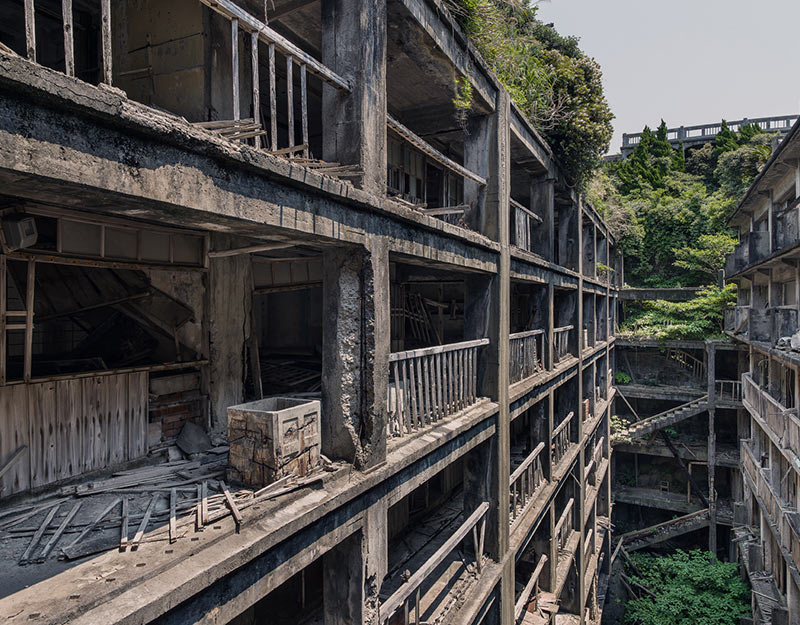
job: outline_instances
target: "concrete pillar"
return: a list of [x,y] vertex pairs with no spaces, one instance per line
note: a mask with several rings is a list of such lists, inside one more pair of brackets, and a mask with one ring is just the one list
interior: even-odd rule
[[366,621],[366,614],[364,598],[364,537],[360,530],[323,555],[323,625],[360,625]]
[[369,251],[350,248],[330,249],[323,254],[323,316],[322,451],[330,457],[343,459],[362,469],[376,465],[386,458],[386,398],[388,379],[389,327],[389,268],[386,241],[377,238],[370,242]]
[[547,260],[554,262],[559,261],[553,257],[554,243],[555,180],[550,174],[542,178],[532,181],[530,193],[531,199],[531,210],[542,218],[542,223],[535,228],[533,234],[534,252]]
[[377,614],[381,584],[388,571],[388,502],[387,498],[383,498],[367,510],[364,526],[365,547],[364,602],[368,614],[364,621],[371,624],[374,620],[373,615]]
[[323,160],[361,166],[364,173],[361,183],[362,188],[380,197],[385,196],[386,174],[386,118],[387,110],[385,85],[386,71],[386,0],[322,0],[322,62],[350,83],[351,93],[345,93],[327,84],[323,84],[322,112],[323,126]]
[[[213,431],[225,431],[227,422],[227,407],[241,403],[244,397],[243,381],[245,364],[242,355],[250,330],[252,299],[252,283],[250,258],[247,254],[209,259],[208,285],[209,381],[211,427]],[[228,235],[212,234],[211,246],[216,250],[228,249],[236,246],[235,240]]]
[[[464,167],[487,179],[487,185],[481,185],[469,180],[464,180],[464,202],[473,208],[469,216],[469,226],[496,241],[499,240],[498,199],[495,181],[491,181],[492,169],[497,170],[497,156],[491,158],[491,146],[497,135],[497,114],[473,117],[469,119],[467,132],[464,137]],[[506,217],[506,231],[508,226]]]

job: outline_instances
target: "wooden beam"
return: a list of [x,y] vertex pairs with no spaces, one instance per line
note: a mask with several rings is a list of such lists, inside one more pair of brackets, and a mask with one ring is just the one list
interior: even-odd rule
[[27,563],[33,550],[40,541],[45,531],[60,507],[60,504],[52,507],[42,523],[33,536],[28,546],[22,556],[19,562],[21,564]]
[[[260,107],[261,109],[260,98],[259,66],[258,57],[258,38],[257,33],[251,33],[251,57],[252,79],[252,96],[253,114],[254,120],[260,125],[261,120]],[[255,137],[255,147],[262,147],[261,135]]]
[[67,528],[69,524],[77,513],[83,503],[79,500],[72,508],[53,535],[41,551],[37,561],[44,561],[48,556],[57,543],[60,538]]
[[177,492],[175,488],[171,488],[170,491],[169,516],[169,540],[170,544],[174,543],[177,539],[176,507]]
[[404,126],[390,115],[387,115],[387,123],[389,127],[416,148],[431,158],[452,171],[480,185],[486,185],[486,179],[473,172],[449,158],[431,146],[420,137]]
[[113,73],[112,69],[113,63],[111,24],[111,11],[110,0],[101,0],[101,37],[102,53],[103,75],[103,80],[106,84],[111,85],[113,78]]
[[313,4],[317,0],[291,0],[284,5],[278,7],[271,12],[270,18],[273,20],[279,19],[299,10],[306,6]]
[[223,491],[228,507],[229,507],[238,527],[242,522],[242,517],[240,512],[230,492],[228,487],[224,481],[220,480],[220,485]]
[[36,46],[35,23],[35,5],[34,0],[24,0],[25,25],[26,39],[26,46],[27,58],[32,61],[36,62]]
[[293,57],[288,55],[286,59],[287,67],[287,121],[288,143],[289,147],[293,147],[295,144],[295,126],[294,113],[293,90]]
[[234,248],[226,250],[208,251],[208,258],[214,258],[227,257],[264,251],[268,251],[293,247],[297,245],[296,243],[272,243],[268,244],[255,245],[239,248]]
[[0,478],[9,470],[27,449],[27,445],[23,445],[18,448],[7,462],[0,469]]
[[142,539],[157,501],[160,496],[160,493],[154,493],[145,512],[135,535],[130,544],[132,550],[138,549],[139,544]]
[[31,376],[32,364],[34,313],[35,266],[35,260],[29,260],[27,269],[25,333],[24,356],[23,378],[26,382],[30,382]]
[[72,6],[72,0],[62,0],[62,16],[64,43],[65,71],[67,76],[75,76],[74,44],[73,13]]
[[276,83],[275,48],[275,43],[269,43],[269,68],[270,90],[270,135],[271,149],[274,154],[277,149],[277,106]]
[[239,67],[238,24],[238,19],[231,19],[231,28],[232,46],[231,50],[232,54],[232,74],[233,116],[234,120],[240,119]]

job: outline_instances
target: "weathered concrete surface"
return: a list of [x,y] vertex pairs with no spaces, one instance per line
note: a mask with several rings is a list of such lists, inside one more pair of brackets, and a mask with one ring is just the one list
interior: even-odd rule
[[699,287],[663,288],[633,288],[629,287],[619,290],[619,299],[622,301],[643,301],[660,300],[679,302],[688,301],[696,297]]

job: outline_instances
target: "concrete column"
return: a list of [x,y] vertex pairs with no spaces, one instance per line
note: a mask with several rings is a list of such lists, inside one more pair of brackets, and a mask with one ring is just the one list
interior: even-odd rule
[[[464,180],[464,202],[473,208],[469,216],[469,226],[496,241],[499,241],[498,199],[495,181],[490,180],[493,171],[497,169],[497,156],[491,158],[491,147],[497,134],[497,114],[472,117],[468,122],[468,131],[464,138],[464,167],[487,179],[487,185],[481,185],[469,180]],[[508,226],[506,217],[506,231]]]
[[361,183],[362,188],[380,197],[385,195],[386,173],[386,117],[387,109],[385,84],[386,74],[386,0],[322,0],[322,63],[350,82],[351,93],[345,93],[327,84],[323,84],[322,114],[323,124],[323,160],[361,166],[364,173]]
[[555,179],[549,173],[546,177],[532,181],[530,190],[531,202],[531,210],[542,218],[542,222],[534,230],[534,252],[547,260],[554,262],[559,261],[553,257],[554,243]]
[[388,252],[384,239],[371,240],[369,251],[344,248],[328,250],[323,254],[323,354],[322,451],[330,457],[343,459],[362,469],[376,465],[386,458],[386,398],[388,378],[389,326],[389,277]]
[[[209,374],[210,410],[212,431],[225,431],[227,422],[227,407],[241,403],[243,399],[244,361],[242,357],[244,346],[250,332],[252,297],[251,261],[247,254],[209,259],[208,288]],[[228,249],[235,246],[235,240],[230,236],[213,234],[211,242],[212,248],[216,250]]]
[[381,584],[388,571],[388,505],[387,498],[383,498],[367,510],[364,526],[365,547],[364,602],[367,613],[364,623],[373,623],[378,610]]
[[323,555],[323,625],[360,625],[365,622],[364,579],[364,537],[362,532],[358,531]]

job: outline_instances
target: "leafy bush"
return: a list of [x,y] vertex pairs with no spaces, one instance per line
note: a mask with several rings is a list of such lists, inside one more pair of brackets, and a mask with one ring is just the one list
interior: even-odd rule
[[736,285],[730,284],[722,288],[711,286],[699,290],[696,298],[686,302],[672,302],[661,300],[640,302],[638,306],[639,310],[631,314],[620,329],[620,334],[635,337],[643,337],[663,340],[670,339],[701,339],[724,338],[723,325],[725,308],[736,303]]
[[654,596],[645,595],[627,602],[624,621],[627,625],[738,625],[740,617],[746,615],[750,609],[750,598],[748,588],[739,576],[737,564],[718,561],[708,552],[693,550],[689,552],[678,550],[673,554],[666,556],[635,553],[630,557],[641,575],[628,571],[633,580],[654,592]]
[[632,379],[630,375],[623,371],[617,371],[615,374],[615,379],[616,383],[621,384],[626,384],[631,383]]

